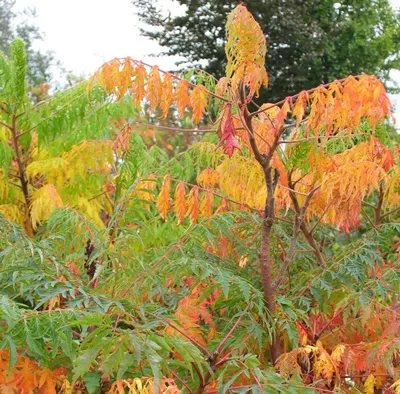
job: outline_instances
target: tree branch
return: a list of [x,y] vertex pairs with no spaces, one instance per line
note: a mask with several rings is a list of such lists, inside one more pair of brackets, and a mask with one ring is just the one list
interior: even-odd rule
[[250,308],[250,303],[249,303],[242,314],[239,317],[235,323],[224,338],[222,340],[217,347],[213,355],[214,357],[218,356],[219,353],[222,348],[226,342],[233,333],[246,313]]
[[400,206],[399,206],[395,208],[381,216],[381,219],[383,219],[389,216],[394,213],[400,209]]
[[182,380],[173,370],[167,367],[168,369],[175,378],[189,391],[189,393],[193,394],[193,392],[187,383]]
[[275,290],[279,286],[284,277],[287,268],[295,255],[295,248],[300,231],[301,226],[304,221],[305,217],[305,213],[310,203],[312,198],[315,193],[321,186],[316,186],[307,196],[304,205],[302,206],[298,215],[296,215],[295,222],[293,228],[293,233],[291,241],[288,252],[286,255],[280,271],[276,280],[274,284]]

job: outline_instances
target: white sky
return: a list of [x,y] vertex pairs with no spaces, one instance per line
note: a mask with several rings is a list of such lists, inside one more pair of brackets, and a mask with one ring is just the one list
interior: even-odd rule
[[[50,49],[56,52],[57,58],[61,60],[66,69],[77,75],[93,73],[102,63],[115,57],[121,57],[130,56],[139,60],[143,60],[167,69],[173,68],[176,59],[166,57],[152,58],[149,55],[160,51],[160,47],[154,42],[140,36],[138,27],[139,21],[135,14],[135,8],[129,0],[16,0],[16,8],[21,9],[32,6],[36,8],[38,16],[36,21],[41,30],[45,35],[45,41],[39,45],[42,50]],[[400,127],[400,95],[390,97],[396,106],[397,127]],[[170,0],[162,0],[167,10],[178,10],[177,6]],[[400,0],[391,0],[392,6],[400,8]],[[394,72],[393,76],[400,85],[400,72]]]

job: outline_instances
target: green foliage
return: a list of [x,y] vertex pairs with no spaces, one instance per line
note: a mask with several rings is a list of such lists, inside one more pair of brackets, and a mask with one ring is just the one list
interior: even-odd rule
[[[10,60],[0,54],[0,93],[6,109],[0,111],[0,250],[0,379],[19,372],[24,361],[36,370],[32,383],[43,381],[42,374],[50,371],[60,380],[52,385],[65,393],[82,388],[82,393],[113,393],[114,386],[141,385],[145,394],[163,387],[178,392],[319,393],[321,383],[326,391],[345,386],[338,365],[355,360],[362,365],[362,376],[376,367],[368,364],[375,352],[383,370],[394,371],[399,351],[397,309],[399,232],[396,208],[382,211],[383,183],[397,171],[395,154],[397,137],[388,126],[378,125],[372,137],[369,125],[361,123],[359,135],[337,135],[325,144],[317,133],[305,141],[305,127],[298,128],[297,142],[284,140],[292,136],[274,134],[285,147],[278,151],[270,170],[288,177],[297,171],[299,185],[309,173],[317,179],[321,174],[318,165],[337,166],[320,157],[334,158],[358,146],[382,159],[379,165],[389,167],[375,189],[367,195],[357,194],[357,202],[366,206],[359,226],[346,233],[324,221],[324,212],[318,217],[297,212],[294,202],[305,204],[307,193],[295,189],[296,185],[280,183],[272,197],[288,200],[273,212],[276,224],[269,228],[265,205],[265,183],[257,190],[257,182],[265,180],[248,146],[227,158],[214,135],[194,136],[188,148],[168,149],[169,139],[162,144],[149,143],[149,135],[134,126],[140,124],[143,116],[128,93],[118,101],[98,85],[89,90],[85,81],[34,106],[25,91],[25,54],[22,40],[13,42]],[[268,231],[272,288],[275,295],[273,309],[266,299],[263,252]],[[214,89],[215,81],[206,74],[191,72],[185,77]],[[181,181],[185,211],[177,224],[177,186]],[[282,346],[283,354],[274,367],[270,350],[274,342]],[[347,352],[345,356],[334,353],[341,345]],[[164,216],[160,217],[162,204],[168,205]],[[363,174],[351,178],[349,183],[359,181]],[[265,119],[266,131],[274,120]],[[172,142],[186,146],[178,137]],[[193,190],[201,196],[195,201]],[[16,380],[2,382],[12,386]],[[253,192],[252,201],[244,199]],[[207,204],[213,207],[208,215]]]

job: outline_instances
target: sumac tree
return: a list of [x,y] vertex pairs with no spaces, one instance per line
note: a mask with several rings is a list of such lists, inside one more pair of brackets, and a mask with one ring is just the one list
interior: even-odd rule
[[[10,60],[3,56],[0,63],[1,169],[0,287],[2,308],[0,382],[8,390],[19,392],[86,392],[131,393],[166,392],[213,393],[234,391],[272,393],[348,392],[353,386],[372,394],[375,390],[398,391],[399,356],[398,277],[400,183],[398,138],[390,129],[390,104],[381,81],[370,75],[351,76],[288,97],[277,103],[266,103],[251,112],[254,96],[269,85],[265,67],[266,43],[262,31],[246,8],[240,5],[230,13],[226,27],[226,76],[217,81],[203,72],[172,74],[130,58],[114,59],[100,67],[90,80],[33,107],[25,93],[25,55],[21,41],[12,43]],[[142,120],[151,120],[151,128],[193,134],[199,141],[172,158],[156,147],[148,149],[142,138],[158,138]],[[210,127],[209,118],[218,119]]]

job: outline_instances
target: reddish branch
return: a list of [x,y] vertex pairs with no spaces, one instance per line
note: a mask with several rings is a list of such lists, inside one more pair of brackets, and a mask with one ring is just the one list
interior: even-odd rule
[[222,340],[217,347],[214,353],[214,357],[218,356],[220,351],[226,342],[231,336],[241,321],[244,316],[250,308],[250,303],[249,303],[246,308],[245,310],[239,317],[235,323],[227,334]]
[[[305,238],[313,250],[318,263],[325,268],[327,268],[327,266],[324,259],[320,249],[315,240],[311,232],[308,228],[306,224],[303,219],[300,224],[300,228]],[[301,208],[297,198],[296,193],[290,192],[289,194],[292,201],[293,207],[297,218],[302,215],[302,208]],[[289,187],[294,190],[295,186],[289,176]],[[312,231],[316,230],[314,226]]]
[[[209,369],[207,373],[203,375],[195,362],[193,363],[193,367],[199,378],[199,385],[196,391],[196,394],[203,394],[206,388],[210,383],[211,378],[213,377],[213,373],[210,371],[214,371],[229,360],[229,355],[234,351],[232,351],[220,359],[220,351],[226,342],[232,335],[240,323],[246,313],[251,308],[251,303],[249,303],[245,309],[225,336],[220,342],[213,354],[205,347],[173,323],[168,319],[165,319],[160,316],[148,311],[144,311],[149,315],[158,319],[178,332],[191,342],[195,346],[200,350],[209,363]],[[193,392],[185,382],[181,379],[171,370],[170,371],[191,393]],[[250,371],[257,384],[262,389],[260,382],[254,374]]]
[[133,126],[131,127],[146,128],[150,128],[169,131],[180,132],[184,132],[203,133],[215,133],[216,131],[215,129],[197,128],[186,128],[174,127],[166,126],[151,124],[145,123],[135,122],[129,125]]
[[[338,316],[347,308],[357,299],[357,297],[353,297],[342,307],[335,313],[332,317],[318,332],[314,334],[314,341],[317,341],[325,330],[327,330]],[[359,294],[361,294],[370,289],[375,283],[373,282],[363,288]]]
[[[273,287],[277,288],[283,279],[287,269],[290,263],[295,255],[295,249],[301,226],[303,223],[305,218],[305,214],[308,207],[314,194],[319,189],[319,185],[311,191],[307,196],[304,205],[300,208],[300,212],[298,215],[296,214],[291,241],[288,252],[287,252],[282,265],[281,269],[275,282]],[[294,192],[289,193],[295,193]]]

